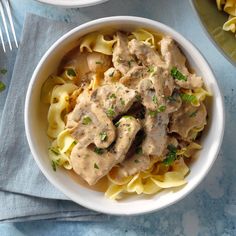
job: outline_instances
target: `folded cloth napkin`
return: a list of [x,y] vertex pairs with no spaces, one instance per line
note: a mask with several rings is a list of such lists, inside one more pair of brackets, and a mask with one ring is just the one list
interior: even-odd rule
[[26,91],[34,69],[42,56],[45,52],[58,38],[77,25],[53,21],[45,18],[29,14],[26,18],[23,30],[21,44],[17,55],[12,77],[5,104],[2,113],[2,117],[0,125],[0,217],[0,221],[20,221],[42,219],[73,220],[100,220],[107,217],[84,208],[68,200],[67,197],[52,186],[43,175],[37,166],[30,152],[26,139],[24,125],[24,106]]

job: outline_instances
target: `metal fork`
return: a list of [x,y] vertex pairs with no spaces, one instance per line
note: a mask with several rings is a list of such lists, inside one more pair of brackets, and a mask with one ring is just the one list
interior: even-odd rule
[[[12,46],[9,34],[8,26],[9,24],[10,25],[11,31],[12,34],[15,42],[16,47],[18,48],[18,44],[16,36],[11,12],[9,2],[8,0],[0,0],[0,12],[2,20],[2,26],[4,27],[7,39],[10,49],[11,50],[12,50]],[[2,45],[4,52],[6,52],[6,48],[5,46],[3,34],[3,30],[1,28],[1,24],[0,27],[0,37]],[[6,12],[8,20],[8,24],[6,19],[5,12]]]

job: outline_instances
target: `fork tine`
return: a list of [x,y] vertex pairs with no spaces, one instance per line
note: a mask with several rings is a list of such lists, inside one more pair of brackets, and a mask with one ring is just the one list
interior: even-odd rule
[[9,2],[8,0],[4,0],[5,7],[7,11],[8,18],[10,23],[11,28],[15,43],[15,44],[18,49],[18,43],[16,37],[14,26],[12,18],[12,16],[10,8]]
[[3,38],[3,36],[1,28],[0,29],[0,37],[3,49],[6,54],[6,50]]
[[12,47],[10,39],[8,30],[6,22],[6,20],[3,8],[2,2],[0,0],[0,11],[3,22],[3,23],[7,37],[10,49],[11,51],[12,49]]

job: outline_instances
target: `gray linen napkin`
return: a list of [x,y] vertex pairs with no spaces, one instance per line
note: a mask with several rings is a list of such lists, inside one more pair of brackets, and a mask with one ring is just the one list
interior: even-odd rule
[[45,52],[58,38],[77,25],[58,22],[34,15],[27,15],[23,30],[21,44],[17,56],[11,81],[2,115],[0,126],[0,217],[0,221],[16,221],[42,219],[95,220],[102,219],[100,214],[88,210],[74,203],[68,201],[67,197],[52,186],[43,175],[33,159],[26,140],[23,117],[24,115],[24,106],[26,91],[34,69],[42,56]]

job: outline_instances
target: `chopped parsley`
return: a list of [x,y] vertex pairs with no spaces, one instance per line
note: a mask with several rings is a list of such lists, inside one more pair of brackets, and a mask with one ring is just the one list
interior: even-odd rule
[[125,104],[125,103],[124,99],[120,98],[121,105],[124,106]]
[[94,163],[94,167],[95,169],[99,169],[99,165],[98,167],[97,163]]
[[60,153],[58,149],[54,147],[50,147],[49,150],[54,154],[57,156],[61,154]]
[[115,116],[115,112],[113,108],[112,107],[107,110],[107,114],[110,118],[111,117]]
[[148,116],[149,115],[153,117],[156,116],[158,112],[157,111],[156,109],[155,111],[149,110],[148,112]]
[[95,147],[94,150],[94,152],[98,154],[98,155],[102,155],[103,153],[103,149]]
[[173,96],[167,96],[166,99],[171,102],[176,102],[178,100]]
[[73,144],[76,145],[77,143],[76,139],[75,141],[74,139]]
[[157,96],[155,95],[153,95],[152,100],[156,105],[158,103]]
[[134,161],[135,163],[139,163],[140,161],[136,159]]
[[128,66],[131,67],[131,61],[128,61]]
[[84,116],[82,123],[83,125],[87,125],[91,123],[92,121],[90,117],[88,116]]
[[138,102],[141,102],[142,100],[142,99],[141,95],[137,95],[135,96]]
[[104,130],[104,132],[102,132],[99,134],[100,136],[101,141],[105,141],[107,138],[107,134]]
[[194,111],[189,114],[189,117],[195,117],[198,111],[198,110]]
[[137,150],[136,148],[135,153],[140,155],[143,154],[142,147],[137,147]]
[[174,76],[174,79],[185,81],[187,81],[187,77],[182,74],[176,67],[173,67],[171,70],[171,74],[173,78]]
[[0,92],[4,91],[6,87],[4,83],[1,81],[0,82]]
[[131,63],[135,61],[133,60],[129,60],[128,63],[129,69],[131,67]]
[[120,121],[119,121],[115,123],[115,126],[118,127],[120,123]]
[[76,73],[74,69],[70,68],[68,69],[67,70],[67,75],[72,77],[76,77]]
[[148,111],[148,115],[153,116],[151,117],[155,117],[158,113],[164,112],[166,110],[166,106],[164,105],[160,105],[157,110],[153,110],[155,111],[150,110]]
[[115,99],[116,97],[116,95],[114,93],[110,95],[109,98],[111,99]]
[[121,118],[127,118],[125,119],[130,118],[134,118],[134,117],[130,115],[126,115]]
[[94,63],[98,64],[102,64],[102,62],[101,61],[97,61]]
[[51,163],[51,165],[54,171],[56,171],[57,167],[57,165],[58,165],[56,161],[52,160]]
[[7,72],[7,70],[3,68],[4,69],[0,69],[0,74],[5,75]]
[[177,149],[173,144],[169,144],[167,148],[169,151],[166,157],[163,162],[164,164],[168,166],[170,165],[176,160],[177,156]]
[[151,66],[149,66],[147,72],[152,73],[155,71],[155,67]]
[[182,100],[182,101],[191,103],[192,102],[196,102],[197,101],[197,97],[193,95],[184,93],[181,93],[180,96]]
[[164,112],[166,110],[166,106],[164,105],[160,105],[158,109],[157,108],[157,112]]

